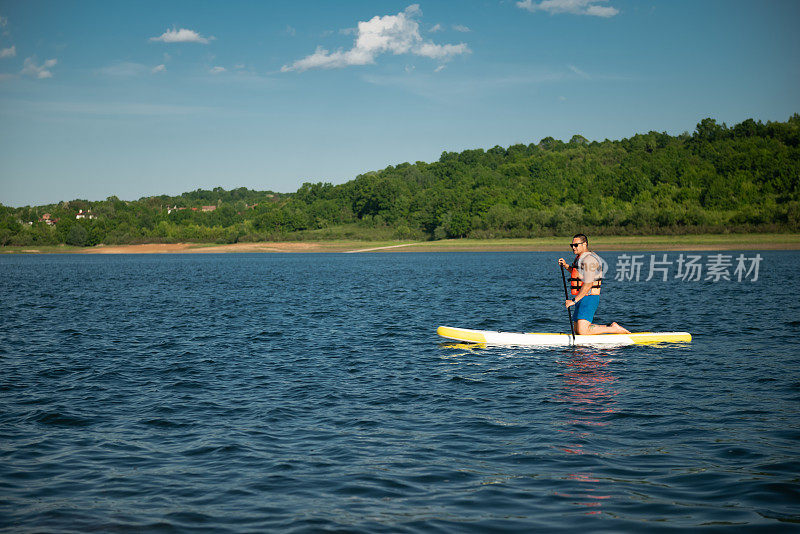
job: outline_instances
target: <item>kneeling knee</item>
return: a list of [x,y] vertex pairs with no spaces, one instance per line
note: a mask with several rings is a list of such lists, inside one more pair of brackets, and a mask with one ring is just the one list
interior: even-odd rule
[[576,334],[581,335],[586,335],[590,334],[591,324],[587,321],[581,320],[576,323],[576,329],[575,327]]

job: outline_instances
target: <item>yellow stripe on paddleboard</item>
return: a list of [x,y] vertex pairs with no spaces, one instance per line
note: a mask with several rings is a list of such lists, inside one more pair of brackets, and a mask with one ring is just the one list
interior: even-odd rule
[[667,342],[691,342],[692,338],[691,334],[687,332],[680,332],[658,333],[645,332],[641,333],[633,333],[628,336],[633,340],[635,344],[649,344]]
[[482,333],[466,331],[466,330],[440,326],[437,330],[437,334],[443,337],[476,343],[486,343],[486,338]]

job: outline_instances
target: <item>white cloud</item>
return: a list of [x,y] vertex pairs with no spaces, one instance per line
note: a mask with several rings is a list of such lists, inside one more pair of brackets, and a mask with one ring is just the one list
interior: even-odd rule
[[440,65],[433,71],[436,73],[440,72],[446,68],[446,66],[444,65]]
[[521,0],[516,3],[517,7],[533,12],[538,11],[545,11],[551,14],[557,14],[564,13],[582,15],[596,16],[606,18],[612,17],[618,14],[619,10],[613,7],[604,5],[601,5],[609,0],[542,0],[536,4],[531,0]]
[[208,71],[212,74],[219,74],[227,71],[228,70],[223,67],[219,66],[214,66]]
[[10,48],[7,48],[0,50],[0,58],[15,57],[16,55],[16,51],[15,46],[11,46]]
[[0,27],[4,28],[7,26],[8,22],[8,21],[7,17],[0,16]]
[[442,25],[437,23],[437,24],[432,27],[429,31],[430,33],[434,33],[440,31],[444,30],[443,29]]
[[609,6],[589,5],[586,11],[586,15],[596,16],[605,18],[609,18],[614,16],[618,14],[619,10],[613,7]]
[[453,28],[456,31],[464,33],[470,32],[472,30],[468,27],[463,25],[454,25]]
[[289,25],[287,25],[285,31],[285,33],[291,36],[295,36],[296,34],[296,29],[293,27]]
[[215,37],[204,37],[192,30],[182,28],[180,29],[175,29],[174,27],[170,30],[166,30],[161,36],[150,38],[150,41],[169,43],[195,43],[208,44],[210,41],[215,39]]
[[153,74],[159,73],[168,71],[167,70],[165,64],[160,64],[152,69],[151,72]]
[[339,50],[332,52],[319,46],[314,53],[291,64],[282,66],[281,72],[296,71],[300,72],[315,68],[340,68],[348,66],[374,64],[377,56],[386,53],[397,55],[408,54],[438,59],[448,59],[452,56],[471,52],[465,43],[440,45],[424,40],[420,34],[419,24],[415,18],[422,13],[415,3],[396,15],[375,16],[370,21],[358,21],[357,36],[353,47],[349,50]]
[[416,50],[414,54],[435,59],[445,59],[451,56],[469,53],[469,49],[465,43],[454,45],[449,44],[443,45],[438,45],[431,43],[422,43]]
[[36,78],[41,79],[51,78],[52,74],[49,69],[53,67],[57,64],[57,59],[48,59],[41,65],[36,65],[34,57],[29,57],[24,60],[24,64],[21,73],[25,75],[29,75]]

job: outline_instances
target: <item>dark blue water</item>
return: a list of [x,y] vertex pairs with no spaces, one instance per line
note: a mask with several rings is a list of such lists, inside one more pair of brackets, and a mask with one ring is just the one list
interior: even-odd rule
[[[634,330],[691,330],[692,345],[627,347],[612,349],[461,348],[441,343],[434,333],[437,324],[516,331],[565,331],[563,291],[554,253],[403,253],[360,255],[270,255],[0,256],[0,528],[7,531],[238,532],[342,530],[360,532],[676,531],[694,527],[734,531],[791,530],[800,527],[800,311],[793,289],[799,285],[798,252],[764,252],[758,282],[606,282],[597,321],[615,320]],[[613,265],[618,254],[603,255]]]

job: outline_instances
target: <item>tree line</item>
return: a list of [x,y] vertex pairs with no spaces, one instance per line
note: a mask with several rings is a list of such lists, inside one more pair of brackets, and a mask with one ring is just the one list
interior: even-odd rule
[[536,143],[443,153],[437,162],[404,163],[360,175],[344,184],[305,183],[294,193],[217,188],[124,201],[112,196],[103,201],[73,200],[50,205],[17,208],[0,205],[0,245],[86,245],[167,242],[232,242],[316,239],[413,239],[527,237],[583,232],[594,234],[668,234],[732,232],[798,231],[800,227],[800,115],[795,114],[784,122],[746,120],[731,127],[710,118],[703,119],[692,134],[671,135],[654,131],[619,140],[590,141],[577,134],[567,142],[548,137]]

